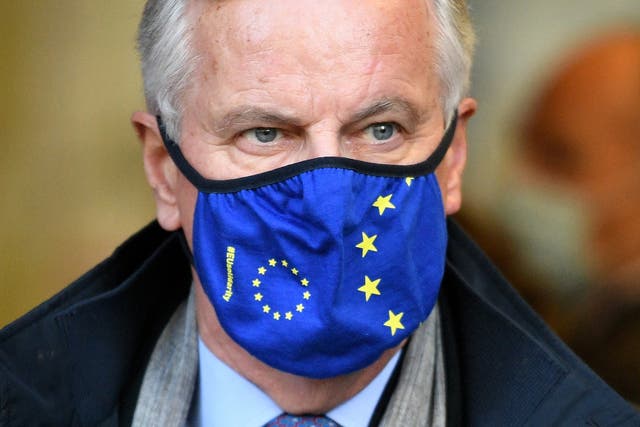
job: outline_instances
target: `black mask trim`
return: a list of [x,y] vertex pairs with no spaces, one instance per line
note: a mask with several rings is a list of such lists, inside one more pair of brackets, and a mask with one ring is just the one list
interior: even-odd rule
[[367,175],[390,177],[413,177],[431,174],[441,162],[451,144],[456,129],[458,116],[456,112],[436,150],[425,160],[419,163],[410,165],[396,165],[373,163],[342,157],[322,157],[307,160],[288,165],[269,171],[240,178],[225,180],[213,180],[203,177],[185,158],[178,144],[167,135],[165,126],[160,116],[157,116],[158,125],[164,145],[175,164],[181,172],[201,193],[225,193],[257,188],[275,183],[314,169],[327,168],[335,168],[352,170]]

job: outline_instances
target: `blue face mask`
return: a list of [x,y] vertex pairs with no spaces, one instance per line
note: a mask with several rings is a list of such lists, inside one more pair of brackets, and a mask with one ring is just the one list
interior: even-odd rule
[[204,179],[185,159],[176,143],[168,138],[161,123],[160,128],[167,149],[181,171],[199,191],[195,209],[193,229],[193,254],[195,269],[222,326],[231,338],[256,358],[279,370],[311,378],[327,378],[355,371],[375,362],[384,351],[401,343],[427,318],[435,304],[443,275],[447,242],[446,221],[440,190],[434,172],[450,145],[456,126],[455,117],[436,150],[425,162],[407,166],[373,164],[345,158],[316,158],[244,178],[220,181]]

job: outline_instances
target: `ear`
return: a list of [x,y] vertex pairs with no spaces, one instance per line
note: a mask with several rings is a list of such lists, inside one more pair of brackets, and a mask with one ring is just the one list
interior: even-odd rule
[[177,193],[177,183],[178,171],[164,146],[159,130],[156,117],[148,112],[135,112],[130,119],[142,144],[144,168],[147,180],[153,191],[156,204],[156,213],[158,221],[163,228],[169,231],[177,230],[181,227],[180,214]]
[[477,104],[475,100],[471,98],[465,98],[460,103],[458,107],[458,120],[456,130],[450,147],[437,173],[443,195],[443,201],[446,215],[452,215],[460,210],[462,199],[462,179],[467,157],[467,136],[466,136],[468,120],[473,116],[477,108]]

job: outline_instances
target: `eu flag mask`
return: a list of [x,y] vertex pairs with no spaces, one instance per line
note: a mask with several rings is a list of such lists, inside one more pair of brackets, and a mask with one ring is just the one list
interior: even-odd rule
[[456,123],[455,117],[435,152],[424,162],[407,166],[374,164],[340,157],[316,158],[248,177],[221,181],[205,179],[187,162],[176,143],[170,140],[160,124],[163,140],[176,165],[199,191],[194,215],[193,236],[193,258],[196,271],[223,328],[237,343],[258,359],[279,370],[311,378],[325,378],[356,371],[376,361],[384,351],[401,343],[427,318],[435,304],[444,270],[447,237],[445,216],[439,187],[434,171],[446,153],[454,134]]

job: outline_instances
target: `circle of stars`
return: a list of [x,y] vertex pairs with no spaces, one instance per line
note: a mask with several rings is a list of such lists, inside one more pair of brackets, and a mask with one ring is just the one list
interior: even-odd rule
[[[301,275],[300,271],[295,267],[290,265],[289,261],[285,259],[278,260],[274,258],[270,258],[264,265],[257,267],[257,277],[252,280],[252,287],[255,288],[254,301],[262,305],[261,308],[263,313],[269,316],[275,321],[286,320],[291,321],[296,314],[300,314],[304,312],[305,306],[304,302],[310,300],[312,295],[308,288],[310,284],[309,279]],[[299,286],[305,290],[300,293],[301,301],[295,305],[295,309],[284,311],[273,306],[265,301],[266,297],[261,290],[265,284],[263,281],[267,277],[269,272],[276,269],[284,269],[295,279]]]

